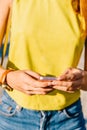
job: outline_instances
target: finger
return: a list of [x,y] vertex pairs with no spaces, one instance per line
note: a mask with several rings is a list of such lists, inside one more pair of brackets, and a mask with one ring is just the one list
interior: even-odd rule
[[70,81],[71,80],[75,80],[79,79],[83,77],[83,71],[79,69],[70,69],[66,74],[61,76],[60,80],[62,81],[63,80]]
[[74,91],[78,89],[81,89],[82,83],[82,79],[80,79],[75,81],[74,81],[73,85],[68,88],[67,87],[67,91]]
[[81,89],[81,86],[77,86],[79,87],[75,87],[73,88],[71,87],[67,88],[67,92],[68,91],[76,92],[74,91]]
[[74,82],[68,81],[53,81],[52,83],[53,87],[56,86],[63,86],[67,87],[72,86],[72,83]]
[[39,79],[40,78],[40,74],[29,70],[25,70],[24,72],[32,77],[36,79]]
[[48,89],[43,91],[41,90],[31,90],[24,92],[29,95],[38,94],[46,94],[52,91],[54,89]]
[[79,79],[83,77],[83,70],[75,68],[73,68],[71,72],[71,75],[73,75],[73,79],[76,79],[74,80]]
[[72,87],[80,86],[82,82],[82,79],[78,79],[80,80],[70,81],[61,81],[55,84],[59,86],[71,87],[74,88]]
[[66,80],[64,81],[68,81],[75,80],[76,79],[76,75],[72,73],[68,73],[70,74],[63,75],[61,81]]
[[30,88],[26,91],[31,91],[29,90],[34,91],[42,91],[40,92],[44,91],[45,92],[53,90],[53,88],[49,87],[45,88],[47,87],[43,88],[39,87],[41,88],[29,87]]
[[68,87],[62,86],[55,86],[54,89],[55,89],[66,92],[73,93],[76,91],[74,90],[66,88]]
[[[67,81],[69,82],[65,81],[55,81],[55,83],[53,87],[53,88],[58,89],[59,89],[60,86],[61,90],[66,90],[64,91],[69,90],[74,90],[78,89],[81,85],[82,83],[82,79],[78,79],[80,80],[72,81]],[[62,89],[62,87],[63,87],[63,88]]]
[[66,75],[69,74],[72,69],[73,68],[68,68],[65,72],[58,77],[57,80],[66,80],[67,79]]
[[67,91],[67,87],[63,86],[55,86],[52,88],[63,91]]
[[36,91],[40,91],[43,92],[41,91],[46,92],[53,90],[53,88],[47,88],[49,87],[45,88],[35,88],[32,90]]
[[75,78],[73,79],[77,80],[83,78],[83,72],[82,71],[80,72],[74,73]]
[[26,84],[25,83],[24,90],[27,91],[31,90],[38,91],[49,91],[54,89],[50,86],[48,87],[49,86],[45,87],[37,87]]
[[49,86],[53,85],[52,84],[52,82],[50,81],[43,81],[45,82],[39,81],[35,81],[33,84],[34,87],[39,87],[43,88]]

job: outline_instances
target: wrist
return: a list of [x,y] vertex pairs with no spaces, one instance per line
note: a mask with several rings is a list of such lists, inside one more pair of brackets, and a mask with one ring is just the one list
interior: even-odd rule
[[10,91],[14,90],[7,84],[7,79],[6,81],[7,77],[7,74],[12,71],[14,70],[11,69],[6,69],[8,70],[3,70],[2,74],[0,78],[0,83],[2,87],[3,88],[8,90]]

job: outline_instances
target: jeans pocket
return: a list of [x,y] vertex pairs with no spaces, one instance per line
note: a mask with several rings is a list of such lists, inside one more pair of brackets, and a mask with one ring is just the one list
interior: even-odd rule
[[72,118],[77,117],[81,114],[82,116],[82,108],[80,99],[71,105],[67,107],[63,110],[63,112],[67,118]]
[[14,116],[18,110],[19,108],[19,107],[14,100],[12,100],[10,96],[3,90],[3,92],[0,98],[0,115],[7,116],[7,117]]

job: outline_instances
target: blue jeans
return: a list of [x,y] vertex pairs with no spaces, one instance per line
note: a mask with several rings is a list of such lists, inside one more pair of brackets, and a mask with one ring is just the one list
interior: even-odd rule
[[8,94],[4,91],[0,99],[0,130],[86,130],[85,126],[85,122],[83,117],[81,104],[80,99],[73,104],[66,108],[60,111],[40,111],[30,110],[20,107],[15,101],[10,98]]

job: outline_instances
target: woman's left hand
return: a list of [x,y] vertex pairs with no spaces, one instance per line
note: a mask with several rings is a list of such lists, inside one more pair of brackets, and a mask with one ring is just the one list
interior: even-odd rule
[[67,69],[65,73],[58,77],[57,80],[56,80],[52,82],[54,90],[55,89],[56,89],[68,92],[73,92],[79,89],[87,91],[87,71],[82,70],[80,69],[74,68],[71,68]]

